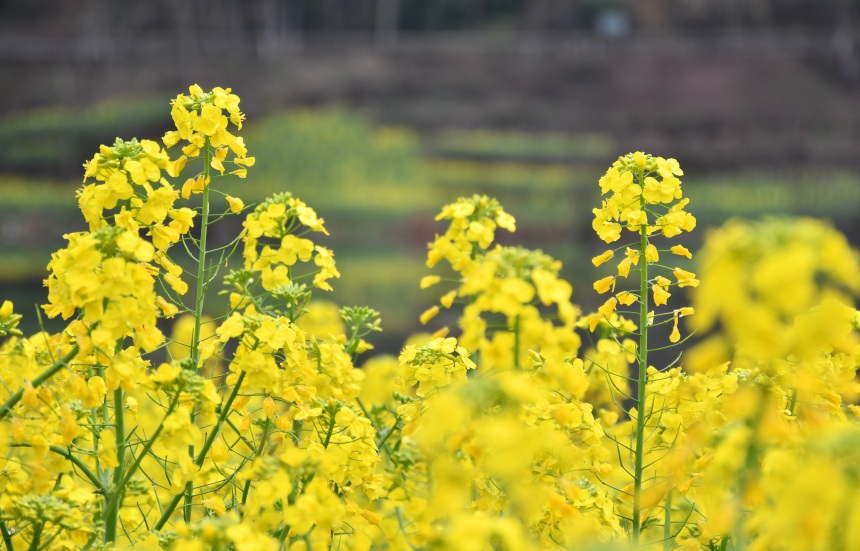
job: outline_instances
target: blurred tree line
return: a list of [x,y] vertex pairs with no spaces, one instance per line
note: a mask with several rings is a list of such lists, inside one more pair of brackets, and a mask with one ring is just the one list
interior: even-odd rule
[[301,39],[304,34],[370,33],[380,40],[393,40],[400,33],[476,30],[563,31],[599,29],[612,16],[625,27],[618,28],[658,32],[673,31],[719,31],[729,29],[762,28],[823,31],[849,26],[860,10],[855,0],[149,0],[145,2],[118,2],[110,0],[0,0],[0,30],[40,30],[56,36],[84,33],[109,36],[151,32],[188,34],[218,32],[259,42]]

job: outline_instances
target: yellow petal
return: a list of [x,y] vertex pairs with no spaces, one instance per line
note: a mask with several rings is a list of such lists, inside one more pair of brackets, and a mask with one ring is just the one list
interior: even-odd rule
[[439,306],[434,305],[423,312],[420,317],[420,321],[423,325],[426,324],[437,315],[439,311]]

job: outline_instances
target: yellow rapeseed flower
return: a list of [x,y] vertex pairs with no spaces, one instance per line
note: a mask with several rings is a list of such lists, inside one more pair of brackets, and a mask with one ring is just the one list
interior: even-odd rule
[[671,295],[665,288],[655,283],[652,287],[653,299],[656,306],[666,305],[668,300]]
[[692,255],[688,249],[681,245],[675,245],[669,250],[674,254],[687,257],[688,259],[692,259]]
[[228,195],[225,197],[228,202],[230,210],[234,213],[239,214],[244,208],[244,203],[241,199]]
[[434,305],[423,312],[420,316],[420,321],[424,326],[439,313],[439,306]]
[[593,258],[592,262],[595,267],[599,266],[604,263],[613,258],[615,252],[611,250],[608,250],[603,253]]
[[601,294],[605,293],[611,289],[614,290],[615,284],[615,277],[609,276],[599,280],[595,282],[593,286],[596,291]]

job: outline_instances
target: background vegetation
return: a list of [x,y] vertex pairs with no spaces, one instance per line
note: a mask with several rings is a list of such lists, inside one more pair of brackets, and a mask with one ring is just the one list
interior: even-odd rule
[[71,193],[82,177],[81,163],[109,136],[159,135],[168,128],[163,97],[197,81],[205,87],[233,82],[249,109],[247,143],[260,162],[242,185],[241,196],[255,201],[275,191],[290,190],[316,208],[329,222],[332,246],[345,276],[332,297],[346,304],[370,304],[382,311],[387,347],[396,348],[403,339],[396,331],[422,311],[421,295],[412,292],[427,243],[439,229],[429,215],[458,196],[484,192],[497,197],[520,220],[516,241],[545,247],[565,263],[564,276],[574,281],[575,300],[589,307],[590,276],[572,269],[597,250],[584,204],[597,204],[596,182],[608,160],[628,151],[641,150],[678,157],[687,172],[686,186],[701,226],[715,225],[729,217],[781,213],[827,216],[858,245],[860,113],[857,108],[858,61],[854,27],[857,7],[849,1],[757,0],[753,2],[485,0],[442,1],[392,0],[281,0],[136,3],[125,7],[100,0],[66,2],[39,0],[27,3],[0,2],[0,76],[5,86],[0,110],[0,288],[27,312],[45,298],[40,279],[51,254],[79,221]]

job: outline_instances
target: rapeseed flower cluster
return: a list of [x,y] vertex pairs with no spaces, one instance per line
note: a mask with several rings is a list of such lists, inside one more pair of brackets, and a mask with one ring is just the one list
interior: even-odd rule
[[[210,322],[200,314],[208,283],[227,262],[206,263],[212,170],[242,178],[253,163],[241,138],[228,131],[229,124],[242,128],[238,97],[219,87],[205,93],[196,85],[172,102],[175,128],[162,139],[168,149],[183,141],[182,155],[174,160],[153,140],[118,140],[85,163],[85,183],[77,196],[91,231],[66,235],[69,246],[55,253],[49,266],[47,315],[72,319],[63,332],[22,338],[17,328],[20,317],[7,300],[0,311],[3,335],[14,337],[3,344],[0,371],[6,392],[0,414],[1,527],[7,547],[51,548],[195,546],[227,544],[277,546],[277,541],[311,543],[311,532],[332,541],[334,527],[369,525],[379,520],[356,503],[380,494],[374,430],[355,402],[364,373],[354,368],[352,355],[370,347],[361,337],[379,328],[372,309],[349,309],[351,336],[308,333],[296,324],[312,294],[302,281],[307,276],[315,287],[330,290],[327,280],[339,276],[331,252],[302,236],[308,231],[325,232],[323,222],[307,205],[285,193],[251,210],[241,237],[225,250],[244,245],[245,268],[225,275],[231,312]],[[171,248],[179,243],[196,252],[197,270],[186,270]],[[205,161],[179,190],[171,181],[199,160]],[[180,314],[172,340],[164,337],[161,320]],[[244,211],[242,200],[227,196],[228,214]],[[195,279],[197,289],[191,305],[183,297]],[[180,204],[198,193],[203,196],[202,206]]]
[[[675,283],[663,274],[647,280],[651,293],[654,306],[666,306],[671,295],[670,287],[697,287],[699,283],[694,274],[678,267],[671,268],[660,263],[660,252],[692,258],[691,253],[682,245],[676,245],[661,251],[650,241],[656,233],[670,239],[696,227],[696,218],[684,210],[690,199],[684,199],[679,178],[683,173],[677,161],[636,152],[618,159],[600,180],[601,194],[610,196],[603,200],[601,208],[593,209],[594,217],[592,225],[599,237],[609,244],[619,240],[624,229],[637,234],[638,242],[635,247],[625,247],[624,254],[617,266],[617,275],[604,277],[594,283],[594,290],[601,294],[612,291],[613,295],[596,312],[586,319],[592,333],[601,321],[606,323],[619,305],[630,306],[638,302],[644,306],[648,302],[644,292],[623,290],[615,291],[620,278],[627,279],[632,268],[647,264],[663,271],[675,278]],[[599,266],[613,259],[620,249],[609,249],[591,260],[594,265]],[[680,340],[677,321],[679,316],[691,314],[691,310],[676,310],[672,313],[673,321],[672,343]],[[647,273],[647,269],[638,269],[639,273]]]
[[[436,218],[448,226],[428,247],[427,266],[446,264],[447,275],[427,275],[419,287],[441,287],[439,301],[420,317],[429,326],[443,308],[456,323],[410,339],[398,357],[376,356],[356,366],[381,324],[378,313],[367,307],[341,308],[312,300],[340,276],[332,252],[314,239],[327,233],[323,219],[299,199],[285,192],[248,207],[235,196],[213,217],[209,198],[220,175],[244,177],[254,162],[238,134],[244,118],[230,89],[193,87],[171,103],[175,127],[161,142],[118,140],[85,164],[85,183],[77,195],[90,231],[69,234],[49,265],[47,315],[69,320],[61,332],[23,336],[11,301],[0,308],[0,536],[6,549],[377,550],[606,549],[799,551],[859,548],[858,485],[860,317],[853,304],[860,287],[857,255],[834,228],[813,220],[733,221],[712,235],[699,255],[702,284],[687,262],[694,256],[682,244],[660,244],[695,228],[674,161],[637,152],[619,158],[599,182],[605,198],[594,212],[594,230],[608,244],[630,235],[631,241],[594,257],[595,267],[620,257],[612,273],[593,284],[598,294],[613,294],[594,313],[582,315],[558,261],[541,251],[495,244],[498,228],[513,232],[517,224],[495,199],[476,195],[448,204]],[[242,231],[226,245],[211,247],[206,232],[218,219],[245,213]],[[685,344],[680,318],[705,337],[684,354],[665,361],[658,352]],[[205,296],[221,279],[228,309],[217,317],[202,314]],[[181,142],[182,154],[173,160],[167,151]],[[664,326],[668,343],[654,344]],[[689,287],[693,307],[680,301]]]

